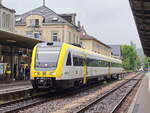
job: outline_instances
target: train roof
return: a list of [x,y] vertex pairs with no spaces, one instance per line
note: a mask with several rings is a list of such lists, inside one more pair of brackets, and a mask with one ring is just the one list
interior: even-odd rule
[[108,56],[97,53],[94,52],[83,48],[77,47],[77,46],[66,43],[62,42],[64,43],[60,42],[54,42],[50,43],[48,42],[44,42],[46,43],[41,43],[37,44],[37,46],[44,47],[50,46],[57,47],[64,47],[66,44],[66,47],[76,49],[89,54],[91,55],[95,55],[100,57],[104,59],[109,61],[113,61],[117,63],[122,63],[122,61],[118,59],[114,58],[113,58],[110,56]]
[[66,43],[63,44],[65,44],[69,47],[77,49],[86,53],[92,54],[103,58],[107,60],[112,61],[112,60],[118,63],[122,63],[122,61],[118,59],[114,58],[113,58],[110,56],[111,57],[97,53],[94,52],[86,49],[77,47]]

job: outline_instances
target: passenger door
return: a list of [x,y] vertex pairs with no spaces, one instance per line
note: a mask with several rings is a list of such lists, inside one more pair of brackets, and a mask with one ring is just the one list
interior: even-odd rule
[[72,64],[73,66],[72,59],[72,55],[70,51],[68,51],[66,59],[65,66],[63,68],[63,78],[66,79],[71,79],[73,74],[72,71],[73,73],[73,68]]
[[86,63],[87,58],[85,54],[83,58],[84,59],[83,62],[83,76],[84,76],[83,80],[83,84],[86,84],[87,82],[87,61]]

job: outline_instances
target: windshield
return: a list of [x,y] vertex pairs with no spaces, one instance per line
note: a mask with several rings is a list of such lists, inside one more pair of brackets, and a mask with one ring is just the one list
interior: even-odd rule
[[59,55],[60,51],[60,48],[56,47],[39,47],[37,48],[36,57],[36,63],[35,65],[36,69],[45,70],[52,70],[56,69]]

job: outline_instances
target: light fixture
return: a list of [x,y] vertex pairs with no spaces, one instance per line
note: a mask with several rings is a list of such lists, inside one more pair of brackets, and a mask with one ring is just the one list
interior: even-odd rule
[[16,41],[14,40],[5,40],[8,42],[12,43],[16,43]]

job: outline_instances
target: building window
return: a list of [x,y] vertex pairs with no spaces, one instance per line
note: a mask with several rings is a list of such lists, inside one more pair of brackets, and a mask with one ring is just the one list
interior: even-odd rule
[[33,32],[29,31],[25,33],[27,34],[26,35],[29,37],[33,37]]
[[76,42],[78,45],[78,35],[76,38]]
[[30,31],[26,32],[26,35],[29,37],[33,37],[39,39],[37,38],[41,38],[41,32],[35,32]]
[[80,36],[78,36],[78,43],[80,43],[81,39],[80,41]]
[[68,38],[68,42],[71,43],[71,32],[68,32],[69,37]]
[[2,21],[2,26],[5,27],[6,27],[6,14],[7,13],[3,12],[2,19],[3,23]]
[[38,26],[39,26],[39,19],[35,19],[35,25]]
[[6,27],[9,28],[10,24],[10,14],[7,14],[6,17]]
[[58,41],[58,32],[52,32],[52,41]]
[[30,25],[33,27],[38,27],[39,25],[39,19],[31,19],[30,21]]
[[34,34],[34,38],[41,38],[41,32],[35,32]]
[[74,33],[73,38],[73,43],[76,43],[76,38]]

